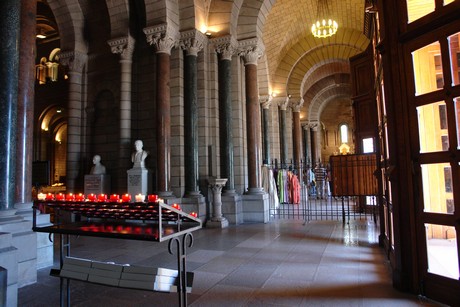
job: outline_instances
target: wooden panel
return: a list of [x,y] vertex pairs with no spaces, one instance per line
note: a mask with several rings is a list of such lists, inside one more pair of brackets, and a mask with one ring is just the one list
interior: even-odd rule
[[333,186],[333,196],[358,196],[377,195],[378,192],[377,179],[374,174],[377,169],[376,158],[376,154],[365,154],[361,155],[352,155],[330,156],[331,173],[331,183]]

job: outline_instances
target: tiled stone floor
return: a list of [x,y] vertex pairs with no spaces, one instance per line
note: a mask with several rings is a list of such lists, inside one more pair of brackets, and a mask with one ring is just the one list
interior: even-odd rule
[[[333,221],[316,221],[305,224],[298,220],[279,220],[264,224],[247,224],[221,229],[204,229],[194,232],[194,245],[187,250],[187,266],[195,275],[192,293],[188,295],[188,305],[193,306],[391,306],[440,306],[435,303],[413,295],[399,292],[392,288],[388,264],[381,249],[377,245],[377,230],[373,222],[353,221],[348,225]],[[176,269],[176,257],[168,253],[167,242],[163,243],[84,237],[72,237],[71,256],[101,261],[109,261],[122,264],[127,263]],[[71,285],[71,306],[178,306],[178,294],[123,289],[74,281]],[[38,283],[19,289],[18,306],[59,306],[59,279],[49,276],[49,268],[38,271]]]

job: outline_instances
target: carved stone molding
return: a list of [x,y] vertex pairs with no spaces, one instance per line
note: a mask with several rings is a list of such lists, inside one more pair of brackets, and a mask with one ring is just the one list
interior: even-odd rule
[[207,37],[202,33],[194,29],[195,30],[185,31],[180,33],[181,38],[180,41],[180,47],[184,50],[185,50],[187,55],[195,56],[199,55],[198,54],[203,48],[207,43]]
[[270,95],[261,95],[263,96],[259,96],[259,102],[262,106],[263,109],[269,109],[270,106],[273,100],[273,97]]
[[298,102],[292,101],[291,104],[293,111],[294,112],[300,112],[301,109],[304,103],[304,99],[300,99],[300,101]]
[[135,40],[132,36],[128,35],[129,36],[121,37],[109,40],[108,43],[111,48],[111,52],[115,54],[120,54],[122,60],[132,60],[132,56],[134,49],[135,44]]
[[61,64],[68,67],[70,72],[75,72],[82,73],[87,61],[88,57],[86,54],[77,51],[71,50],[69,51],[61,51],[59,55],[59,59]]
[[274,97],[272,102],[276,104],[280,107],[281,110],[286,110],[289,104],[289,97]]
[[167,24],[162,24],[154,26],[145,28],[144,27],[143,31],[147,38],[147,42],[155,47],[156,53],[166,53],[170,55],[172,49],[178,45],[179,39],[179,33],[176,27],[171,26]]
[[257,64],[258,59],[264,54],[264,47],[262,43],[256,38],[252,38],[254,39],[250,39],[239,41],[238,50],[238,55],[243,57],[246,66],[247,65],[252,65],[250,64],[257,65]]
[[211,42],[213,44],[216,51],[218,53],[221,55],[221,60],[231,60],[233,55],[235,54],[238,48],[238,42],[231,36],[226,36],[224,37],[220,37],[212,39]]

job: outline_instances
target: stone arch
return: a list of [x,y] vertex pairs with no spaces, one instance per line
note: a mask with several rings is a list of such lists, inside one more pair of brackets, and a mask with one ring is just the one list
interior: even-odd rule
[[84,39],[84,28],[85,20],[79,1],[75,0],[66,0],[62,1],[54,0],[48,0],[48,4],[54,15],[59,28],[60,38],[61,49],[66,51],[70,50],[73,51],[77,51],[84,54],[87,54],[87,46]]

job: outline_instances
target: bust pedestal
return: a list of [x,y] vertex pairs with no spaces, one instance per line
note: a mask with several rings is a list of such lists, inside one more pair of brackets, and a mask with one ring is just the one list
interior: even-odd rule
[[136,194],[148,195],[150,189],[149,188],[151,180],[151,175],[148,169],[144,167],[134,167],[127,171],[128,190],[128,194],[131,194],[132,199],[134,200]]
[[102,174],[97,174],[95,175],[85,175],[84,182],[84,191],[85,195],[91,194],[110,194],[110,192],[111,180],[110,175]]

